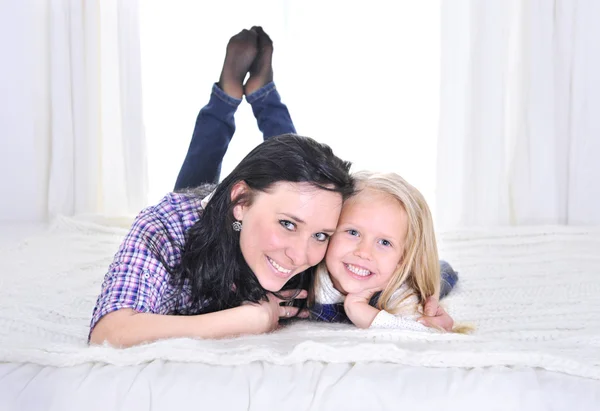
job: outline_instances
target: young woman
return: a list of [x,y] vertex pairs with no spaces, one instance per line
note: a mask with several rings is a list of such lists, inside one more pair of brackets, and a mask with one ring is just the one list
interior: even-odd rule
[[[160,203],[141,212],[117,252],[104,280],[90,323],[90,342],[126,346],[172,337],[217,338],[242,334],[267,332],[276,328],[280,319],[298,315],[298,308],[279,305],[285,301],[306,298],[307,292],[299,287],[310,282],[312,273],[305,271],[323,260],[329,239],[336,227],[343,201],[352,193],[353,183],[349,173],[350,164],[336,157],[329,147],[311,139],[294,135],[285,135],[266,140],[245,157],[229,176],[218,185],[201,185],[193,179],[204,171],[184,172],[198,166],[213,170],[213,181],[217,179],[218,164],[195,163],[199,150],[203,157],[220,161],[234,130],[233,116],[243,91],[241,83],[249,67],[253,66],[245,89],[261,128],[267,136],[281,134],[280,122],[286,122],[287,109],[281,104],[269,105],[278,96],[270,80],[270,53],[257,54],[258,32],[245,30],[230,41],[219,85],[214,87],[210,102],[198,116],[193,140],[176,188],[199,187],[191,191],[168,194]],[[235,68],[245,60],[243,76]],[[250,41],[253,52],[242,58]],[[213,193],[209,203],[201,203],[209,193]],[[292,289],[279,292],[286,285]]]

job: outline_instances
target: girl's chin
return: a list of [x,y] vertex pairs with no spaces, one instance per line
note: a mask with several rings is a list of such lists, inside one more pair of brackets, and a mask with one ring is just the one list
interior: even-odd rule
[[361,284],[354,284],[350,282],[347,281],[343,282],[337,281],[333,281],[334,287],[343,294],[345,295],[350,294],[357,294],[366,290],[368,288],[366,288]]

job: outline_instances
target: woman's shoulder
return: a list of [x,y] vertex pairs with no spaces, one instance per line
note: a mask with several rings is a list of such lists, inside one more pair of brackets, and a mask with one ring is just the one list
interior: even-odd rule
[[176,192],[171,192],[166,195],[156,207],[155,211],[176,211],[183,214],[191,212],[196,212],[202,209],[202,203],[201,205],[202,198],[187,192],[180,193]]
[[211,193],[214,186],[208,184],[197,188],[174,192],[167,193],[158,204],[147,210],[163,218],[180,220],[180,221],[193,224],[201,217],[203,209],[203,199]]
[[203,210],[202,203],[204,191],[189,191],[182,192],[172,192],[168,193],[157,203],[142,210],[138,215],[134,224],[134,228],[141,231],[148,231],[152,233],[165,230],[174,234],[178,237],[183,235],[188,229],[201,219]]

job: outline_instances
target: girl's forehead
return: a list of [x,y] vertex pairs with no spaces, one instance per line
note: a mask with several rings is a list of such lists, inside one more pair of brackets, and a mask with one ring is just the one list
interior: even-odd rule
[[382,219],[386,220],[395,219],[405,219],[406,212],[401,202],[390,194],[380,191],[369,189],[369,192],[362,191],[345,202],[342,211],[340,218],[340,223],[349,219],[357,223],[357,219],[361,220],[378,221]]
[[371,188],[364,188],[359,191],[344,203],[344,208],[367,207],[370,205],[373,207],[377,205],[387,205],[392,204],[402,206],[401,202],[396,198],[390,194],[383,191]]
[[379,191],[373,190],[369,193],[360,193],[345,203],[338,223],[338,227],[346,227],[349,225],[360,231],[368,232],[375,235],[379,235],[397,241],[402,239],[406,234],[408,227],[408,215],[399,200],[389,194]]

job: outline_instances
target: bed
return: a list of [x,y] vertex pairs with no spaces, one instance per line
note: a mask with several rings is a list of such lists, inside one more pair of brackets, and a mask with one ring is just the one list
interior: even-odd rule
[[537,227],[458,230],[439,234],[440,252],[460,273],[460,282],[444,304],[455,320],[476,326],[473,335],[425,334],[410,331],[360,330],[346,325],[297,322],[272,334],[214,341],[208,340],[174,339],[122,350],[106,347],[88,347],[86,343],[90,315],[105,271],[131,220],[90,217],[59,218],[47,226],[8,224],[1,225],[0,248],[2,267],[0,275],[0,410],[164,410],[180,407],[263,410],[283,407],[295,410],[431,409],[482,410],[600,410],[600,227]]

